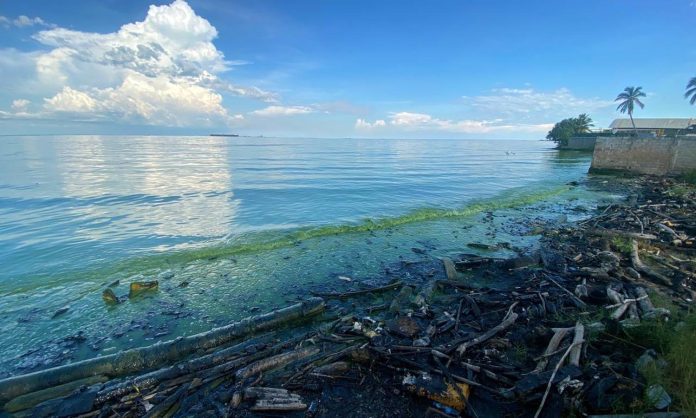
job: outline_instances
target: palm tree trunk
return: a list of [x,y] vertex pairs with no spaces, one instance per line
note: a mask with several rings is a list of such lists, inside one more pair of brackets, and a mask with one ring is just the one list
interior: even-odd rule
[[632,116],[632,112],[629,112],[629,116],[634,130],[634,136],[638,137],[637,136],[637,129],[635,125],[634,120]]

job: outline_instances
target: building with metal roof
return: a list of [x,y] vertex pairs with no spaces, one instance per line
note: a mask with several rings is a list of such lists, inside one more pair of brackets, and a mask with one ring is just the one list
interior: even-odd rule
[[[640,133],[652,133],[658,136],[685,134],[691,132],[696,132],[696,118],[634,118],[635,128]],[[633,132],[634,129],[630,119],[616,119],[611,123],[610,128],[614,133],[627,132]]]

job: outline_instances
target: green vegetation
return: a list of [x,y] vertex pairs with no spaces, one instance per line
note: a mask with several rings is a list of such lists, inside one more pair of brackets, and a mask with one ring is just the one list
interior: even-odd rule
[[644,97],[647,95],[642,91],[642,87],[626,87],[623,92],[619,94],[615,100],[620,102],[616,109],[623,113],[628,113],[635,133],[637,136],[637,131],[633,117],[634,107],[636,103],[641,109],[644,108],[644,104],[640,101],[640,97]]
[[692,105],[696,104],[696,77],[692,77],[686,87],[685,98],[688,100],[690,96],[690,104]]
[[[661,367],[657,363],[645,368],[642,372],[646,380],[646,387],[656,384],[662,385],[674,400],[674,404],[670,409],[682,412],[684,416],[696,417],[696,358],[693,354],[693,348],[696,343],[696,312],[689,312],[668,322],[657,320],[643,322],[640,326],[626,330],[626,340],[635,346],[653,349],[667,361],[666,366]],[[678,312],[677,307],[672,304],[669,298],[653,292],[649,295],[655,306],[668,308],[673,312]]]
[[567,140],[574,136],[585,134],[590,131],[590,127],[594,126],[591,118],[586,114],[580,114],[578,117],[565,119],[555,124],[551,131],[549,131],[546,137],[547,139],[555,142],[559,145],[567,145]]
[[611,241],[612,246],[623,254],[630,254],[632,247],[631,241],[627,238],[623,237],[614,237]]
[[693,170],[682,174],[679,178],[682,181],[688,184],[692,185],[696,185],[696,170]]

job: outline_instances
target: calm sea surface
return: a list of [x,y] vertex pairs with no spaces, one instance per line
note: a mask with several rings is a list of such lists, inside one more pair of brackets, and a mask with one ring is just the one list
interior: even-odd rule
[[[247,314],[249,307],[282,305],[302,296],[305,287],[342,275],[362,277],[378,274],[384,263],[410,253],[410,248],[426,241],[435,255],[457,251],[477,234],[474,222],[469,232],[452,233],[478,213],[490,210],[509,210],[552,198],[569,198],[566,183],[583,178],[589,166],[589,155],[555,151],[550,143],[533,141],[303,139],[192,137],[57,136],[53,137],[0,137],[0,346],[8,358],[22,359],[29,347],[53,341],[80,330],[90,337],[104,336],[96,352],[140,344],[161,335],[174,335],[206,329]],[[114,291],[122,296],[130,280],[160,278],[158,294],[108,309],[100,298],[105,285],[120,280]],[[53,319],[54,312],[66,306],[69,310]],[[90,356],[88,350],[75,356]]]

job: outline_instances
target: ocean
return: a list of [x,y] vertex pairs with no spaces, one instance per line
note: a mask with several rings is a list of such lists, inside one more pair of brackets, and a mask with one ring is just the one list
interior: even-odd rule
[[[0,374],[30,370],[210,329],[256,312],[300,300],[314,287],[349,286],[383,275],[389,264],[402,260],[458,254],[470,243],[505,244],[502,248],[533,246],[535,237],[522,231],[517,220],[554,212],[553,205],[591,206],[595,198],[590,191],[567,184],[584,180],[591,160],[588,154],[555,150],[552,143],[540,141],[496,140],[337,139],[164,136],[21,136],[0,138],[0,346],[3,353]],[[158,279],[160,291],[110,307],[102,301],[101,292],[109,286],[119,296],[127,294],[130,281]],[[31,350],[37,347],[56,347],[37,357]],[[494,230],[480,220],[495,213]]]

